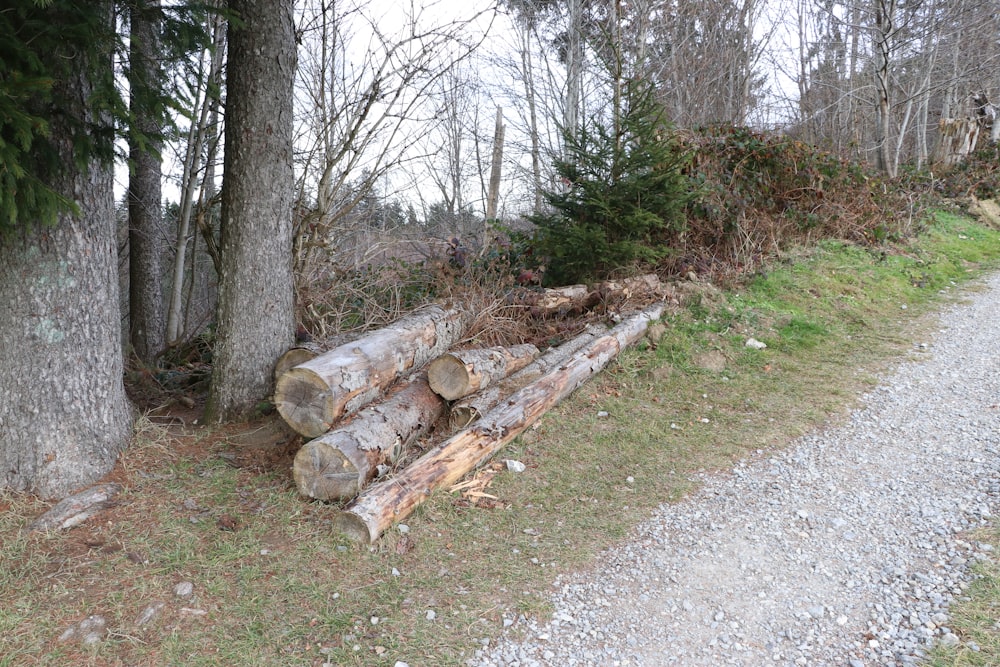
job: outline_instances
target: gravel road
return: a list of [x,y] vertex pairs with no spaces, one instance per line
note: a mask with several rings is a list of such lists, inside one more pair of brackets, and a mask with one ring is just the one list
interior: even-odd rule
[[761,454],[737,465],[730,473],[704,476],[701,490],[683,502],[661,508],[624,544],[600,556],[594,569],[560,578],[553,591],[554,616],[545,623],[521,619],[513,626],[525,631],[523,642],[504,639],[469,660],[470,667],[722,665],[798,665],[821,666],[916,665],[932,643],[960,641],[949,628],[948,605],[968,586],[971,565],[978,559],[993,557],[989,545],[979,543],[969,531],[989,524],[1000,498],[1000,281],[1000,274],[942,311],[939,328],[931,339],[915,343],[908,363],[898,365],[844,422],[802,437],[781,453]]

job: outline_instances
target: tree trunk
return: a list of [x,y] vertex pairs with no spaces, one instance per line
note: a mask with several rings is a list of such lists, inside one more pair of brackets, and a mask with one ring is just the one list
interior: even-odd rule
[[452,405],[449,414],[449,429],[456,430],[467,427],[499,403],[501,399],[514,393],[564,362],[599,336],[608,333],[604,326],[592,326],[586,331],[560,346],[551,349],[527,366],[498,383],[491,386]]
[[140,0],[131,10],[130,58],[131,108],[138,128],[149,144],[144,148],[134,137],[129,143],[131,166],[128,194],[129,233],[129,336],[133,352],[144,364],[152,365],[165,345],[165,324],[162,288],[162,262],[165,248],[162,226],[160,141],[154,139],[161,129],[152,112],[142,104],[135,91],[146,85],[156,85],[160,78],[159,59],[159,0]]
[[459,351],[443,355],[432,361],[428,367],[428,380],[432,390],[446,400],[450,401],[465,397],[491,385],[528,365],[539,353],[537,348],[529,343],[508,348],[504,347],[482,348]]
[[394,522],[405,518],[435,489],[455,482],[472,469],[489,459],[501,448],[528,428],[548,410],[605,367],[624,348],[642,338],[650,321],[659,317],[665,307],[661,304],[630,318],[574,356],[568,363],[555,369],[510,397],[503,405],[489,413],[473,426],[456,434],[417,460],[398,475],[370,487],[335,518],[335,525],[350,538],[366,543],[374,542]]
[[471,319],[467,312],[456,308],[445,309],[439,306],[432,306],[400,320],[394,324],[339,347],[291,369],[278,379],[274,395],[275,404],[280,414],[293,429],[305,436],[315,438],[326,432],[343,414],[357,411],[373,400],[399,377],[414,371],[445,352],[463,337]]
[[292,106],[296,51],[292,0],[231,0],[229,6],[240,19],[230,27],[227,79],[227,109],[222,207],[221,252],[223,267],[220,284],[213,372],[207,414],[209,420],[224,421],[244,417],[271,392],[274,361],[292,345],[294,334],[292,255],[292,197],[294,185],[292,165]]
[[402,451],[431,429],[434,424],[444,413],[446,405],[443,399],[432,391],[424,374],[420,374],[394,391],[383,400],[362,410],[347,423],[306,444],[294,458],[293,477],[301,494],[321,500],[340,500],[352,498],[377,474],[379,466],[390,464],[396,460]]
[[891,44],[894,31],[896,0],[876,0],[876,17],[874,38],[875,58],[875,79],[876,101],[875,115],[876,121],[876,166],[892,179],[896,176],[896,164],[893,159],[890,141],[891,115],[890,90]]
[[502,109],[498,106],[496,115],[495,130],[491,160],[491,172],[488,190],[486,216],[486,221],[495,220],[497,216],[503,152],[504,132]]
[[[87,72],[113,67],[110,53],[99,62],[88,62],[85,50],[68,43],[63,51],[38,55],[73,68],[67,77],[56,81],[51,98],[62,114],[51,119],[51,141],[61,155],[61,173],[42,174],[49,186],[78,205],[78,214],[61,214],[52,227],[31,223],[0,240],[0,301],[6,308],[0,320],[0,347],[4,357],[0,372],[0,487],[33,492],[45,498],[62,497],[98,479],[110,470],[130,437],[132,415],[124,392],[112,170],[92,157],[81,170],[74,139],[79,127],[66,122],[66,117],[101,126],[110,125],[107,118],[95,117],[87,103],[94,91]],[[59,30],[59,13],[51,10],[53,30]],[[110,3],[101,2],[102,10],[111,24]]]

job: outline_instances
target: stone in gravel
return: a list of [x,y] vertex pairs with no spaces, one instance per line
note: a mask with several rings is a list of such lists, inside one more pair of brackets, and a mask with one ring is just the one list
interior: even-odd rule
[[175,585],[174,590],[175,595],[180,598],[189,598],[193,593],[194,587],[192,582],[184,581]]
[[815,619],[819,619],[823,617],[825,611],[823,605],[817,605],[809,608],[807,611],[810,616]]
[[156,619],[162,611],[165,606],[164,601],[154,601],[145,607],[143,611],[136,617],[134,624],[137,627],[142,627],[150,623]]

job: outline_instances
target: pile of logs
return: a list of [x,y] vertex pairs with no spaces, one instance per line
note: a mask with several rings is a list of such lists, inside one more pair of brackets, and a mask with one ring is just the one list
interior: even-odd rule
[[[665,305],[661,302],[624,319],[614,329],[594,325],[574,338],[541,354],[534,345],[454,350],[465,338],[473,316],[461,308],[429,307],[352,342],[324,352],[314,348],[294,348],[276,363],[275,405],[286,422],[301,435],[311,438],[294,457],[293,476],[301,495],[327,501],[350,501],[339,513],[334,523],[348,536],[366,543],[374,542],[392,524],[403,519],[435,489],[452,484],[492,456],[647,332],[648,323],[661,317]],[[440,423],[435,434],[450,433],[404,469],[385,476],[411,444],[428,435]],[[608,295],[591,290],[583,299],[602,299]],[[566,294],[558,289],[548,296],[553,304]]]

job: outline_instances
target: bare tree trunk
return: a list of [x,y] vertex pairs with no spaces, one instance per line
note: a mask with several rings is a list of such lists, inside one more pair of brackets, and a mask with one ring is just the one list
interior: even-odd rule
[[[132,415],[124,392],[112,170],[93,158],[81,168],[75,148],[77,127],[65,121],[66,117],[105,128],[111,122],[106,118],[95,117],[88,102],[94,91],[87,73],[112,66],[110,54],[98,62],[88,62],[85,50],[68,43],[63,51],[39,55],[71,70],[55,83],[52,94],[66,116],[56,116],[51,126],[51,141],[61,155],[61,172],[45,174],[47,185],[79,206],[77,214],[61,214],[53,227],[31,223],[0,241],[0,302],[6,306],[0,321],[0,350],[4,350],[0,378],[0,487],[34,492],[44,497],[63,497],[108,473],[130,438]],[[59,12],[51,11],[52,30],[78,26],[61,26]],[[110,32],[111,2],[100,2],[100,11],[106,12]]]
[[230,28],[227,79],[227,108],[221,238],[222,274],[220,278],[218,315],[211,389],[206,412],[210,420],[225,421],[244,417],[271,393],[274,362],[294,341],[294,297],[292,267],[292,198],[294,186],[292,163],[293,86],[296,52],[292,0],[231,0],[229,6],[241,20]]
[[532,213],[537,214],[542,210],[543,192],[541,174],[541,157],[539,132],[537,114],[534,75],[532,65],[530,36],[532,32],[529,23],[525,21],[522,36],[521,48],[522,52],[522,75],[525,87],[526,102],[529,114],[529,135],[531,147],[530,151],[532,175],[533,197]]
[[582,41],[583,21],[582,0],[569,0],[569,19],[567,31],[568,42],[567,57],[567,83],[564,104],[563,131],[574,137],[579,129],[579,119],[583,70],[583,45]]
[[205,79],[205,92],[200,108],[197,103],[191,111],[197,115],[197,120],[192,119],[188,134],[186,152],[182,177],[182,189],[171,286],[166,328],[166,343],[173,346],[180,341],[185,331],[183,312],[183,293],[185,269],[187,265],[187,248],[198,178],[208,119],[213,104],[209,88],[219,85],[225,49],[221,46],[225,33],[225,26],[221,18],[217,18],[213,38],[216,47],[209,60],[209,70]]
[[487,199],[486,220],[496,220],[497,214],[503,153],[504,130],[502,109],[498,106],[497,110],[491,162],[491,172]]
[[876,18],[874,30],[876,107],[875,106],[876,134],[875,146],[876,152],[876,166],[891,178],[896,177],[896,167],[890,145],[891,119],[890,88],[889,73],[891,65],[891,43],[894,27],[896,7],[896,0],[876,0]]
[[131,106],[139,131],[146,135],[147,146],[143,147],[135,137],[130,142],[130,160],[132,164],[128,193],[129,235],[129,336],[133,353],[144,363],[151,366],[165,345],[165,326],[162,287],[162,264],[165,247],[162,226],[160,141],[155,138],[161,129],[149,110],[137,101],[136,91],[142,86],[156,84],[161,75],[157,62],[159,55],[159,22],[156,16],[159,10],[160,0],[141,0],[131,8],[130,31],[130,69],[132,97]]

